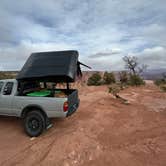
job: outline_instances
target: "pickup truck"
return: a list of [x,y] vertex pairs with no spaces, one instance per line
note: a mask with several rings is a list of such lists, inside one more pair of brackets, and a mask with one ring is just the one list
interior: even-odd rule
[[[24,126],[25,132],[30,136],[34,136],[32,137],[38,136],[47,128],[50,126],[49,118],[56,117],[67,117],[74,113],[77,109],[79,105],[78,92],[77,90],[73,89],[58,89],[57,91],[61,91],[66,95],[61,97],[48,96],[42,97],[44,96],[37,97],[25,95],[20,95],[19,92],[19,84],[17,80],[13,79],[8,79],[6,80],[0,80],[0,115],[13,116],[23,118],[24,122]],[[40,90],[41,93],[44,90]]]
[[[75,50],[67,50],[65,51],[60,51],[40,52],[32,53],[18,74],[16,78],[17,79],[0,80],[0,115],[14,116],[22,118],[24,122],[24,128],[26,133],[30,136],[38,136],[46,129],[50,128],[51,124],[49,119],[55,117],[67,117],[73,114],[77,109],[79,105],[78,90],[70,88],[70,83],[76,82],[76,78],[80,78],[82,75],[80,65],[90,68],[90,67],[78,61],[79,52]],[[67,87],[64,89],[58,89],[56,85],[66,83]]]

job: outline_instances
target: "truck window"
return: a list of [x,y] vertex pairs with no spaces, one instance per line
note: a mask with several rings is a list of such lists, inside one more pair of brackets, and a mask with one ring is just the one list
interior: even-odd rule
[[2,88],[4,84],[4,82],[0,82],[0,93],[2,89]]
[[13,82],[7,82],[3,90],[3,95],[11,95],[13,87]]

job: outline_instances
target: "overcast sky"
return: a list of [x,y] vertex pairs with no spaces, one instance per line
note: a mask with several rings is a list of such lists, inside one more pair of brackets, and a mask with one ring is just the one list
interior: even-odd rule
[[166,68],[166,0],[20,0],[16,1],[10,0],[1,0],[0,7],[0,70],[20,70],[31,52],[40,51],[46,51],[74,49],[78,50],[80,54],[80,59],[84,62],[93,67],[94,70],[120,70],[124,68],[122,57],[126,55],[133,56],[138,56],[140,62],[148,65],[149,69],[153,69]]

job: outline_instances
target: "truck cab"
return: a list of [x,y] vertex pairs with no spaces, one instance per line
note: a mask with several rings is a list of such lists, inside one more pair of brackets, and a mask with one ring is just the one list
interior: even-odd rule
[[13,104],[13,96],[15,95],[16,91],[14,90],[17,85],[17,81],[13,79],[10,79],[6,80],[0,80],[0,114],[3,115],[14,115],[12,104]]

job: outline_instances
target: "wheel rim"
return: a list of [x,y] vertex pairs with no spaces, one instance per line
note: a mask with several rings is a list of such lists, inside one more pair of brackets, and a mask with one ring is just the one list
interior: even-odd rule
[[40,124],[38,119],[35,118],[31,118],[28,122],[28,126],[31,131],[38,131],[39,127],[40,129]]

